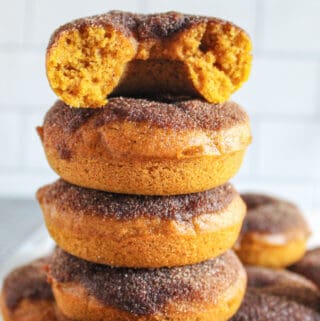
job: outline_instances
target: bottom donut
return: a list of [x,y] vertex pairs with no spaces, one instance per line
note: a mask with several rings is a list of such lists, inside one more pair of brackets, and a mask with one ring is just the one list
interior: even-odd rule
[[[5,321],[29,321],[112,320],[213,320],[228,320],[237,310],[244,295],[246,283],[246,274],[241,264],[235,255],[230,251],[215,259],[198,264],[184,267],[153,269],[142,269],[116,268],[90,263],[74,257],[60,249],[56,249],[53,257],[37,260],[25,266],[16,269],[9,274],[4,281],[1,296],[1,308]],[[50,271],[51,286],[48,282],[45,270],[49,267]]]
[[[232,317],[231,321],[319,321],[320,317],[320,293],[315,284],[303,277],[291,272],[283,270],[277,270],[252,266],[246,268],[248,277],[248,289],[243,302],[237,313]],[[35,261],[10,273],[4,281],[1,296],[1,307],[5,321],[71,321],[72,319],[65,316],[57,307],[50,286],[47,281],[44,269],[49,262],[48,258]],[[141,277],[132,278],[132,273],[123,277],[128,280],[128,286],[136,289],[135,295],[141,294],[140,301],[145,296],[155,299],[151,291],[141,292],[142,288],[147,289],[146,284],[142,285],[143,280],[150,282],[151,278],[145,279]],[[189,279],[190,288],[184,288],[185,294],[189,291],[201,291],[201,287],[205,285],[203,279],[200,283],[201,272],[196,283],[194,278]],[[121,291],[121,285],[118,278],[113,277],[107,282],[112,282],[114,291],[109,294],[117,298],[117,292]],[[132,316],[126,317],[125,313],[114,308],[114,315],[108,320],[132,320]],[[87,309],[94,307],[94,302],[92,295],[88,295],[87,300],[80,304],[88,303]],[[153,320],[172,320],[171,316],[159,315],[154,314]],[[203,317],[192,316],[193,310],[185,320],[202,320]],[[149,307],[152,301],[155,308],[164,296],[158,296],[158,300],[148,301]],[[208,313],[212,316],[211,310],[207,306],[203,308],[202,314]],[[222,263],[213,263],[213,270],[217,272]],[[121,305],[128,307],[135,303],[131,300]],[[135,315],[137,320],[145,320],[146,316]],[[80,274],[74,270],[73,278],[80,282],[77,278]],[[65,302],[61,302],[61,306],[71,305],[71,300]],[[223,304],[218,295],[214,304]],[[186,273],[183,279],[187,280],[192,274]],[[99,280],[92,280],[93,284],[99,285],[101,278]],[[176,289],[181,288],[184,283],[179,282]],[[154,282],[153,287],[159,287],[160,283]],[[86,319],[81,315],[80,320],[92,320],[92,318]],[[230,262],[235,259],[228,253]],[[173,284],[177,278],[177,274],[174,273]],[[190,309],[195,305],[193,301],[188,308]],[[76,286],[68,290],[77,291]],[[227,277],[223,281],[231,280],[233,278]],[[169,295],[164,290],[161,295]],[[211,320],[221,320],[214,316]],[[219,259],[226,262],[222,255]],[[234,288],[234,281],[229,285]],[[149,274],[153,272],[157,270],[149,270]],[[194,284],[200,285],[197,289]],[[98,274],[103,272],[103,267]],[[221,277],[221,272],[216,275]],[[79,265],[80,269],[84,265]],[[120,270],[115,268],[111,270]],[[156,279],[160,281],[161,277]],[[118,304],[122,303],[118,300]]]
[[150,269],[117,268],[91,263],[77,258],[57,248],[53,256],[50,269],[50,278],[57,305],[61,312],[69,319],[83,321],[125,321],[134,320],[145,321],[149,320],[192,321],[212,320],[221,321],[227,320],[235,314],[240,305],[243,298],[246,286],[246,273],[240,262],[233,252],[229,251],[217,258],[193,265],[181,267]]

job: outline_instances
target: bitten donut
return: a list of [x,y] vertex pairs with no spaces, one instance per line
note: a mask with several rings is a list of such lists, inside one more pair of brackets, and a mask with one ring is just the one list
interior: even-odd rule
[[154,94],[165,93],[180,94],[205,98],[207,101],[215,103],[226,101],[229,97],[249,76],[252,58],[251,54],[252,46],[249,37],[243,30],[229,22],[214,18],[189,15],[173,12],[145,15],[117,11],[113,11],[105,14],[79,19],[60,27],[53,35],[47,48],[46,63],[47,77],[54,92],[68,105],[76,107],[100,107],[106,104],[109,94],[118,95]]
[[46,279],[46,275],[44,268],[49,264],[49,258],[37,260],[25,266],[16,269],[9,274],[4,281],[2,290],[0,303],[4,321],[56,321],[55,313],[54,300],[51,288]]
[[107,107],[99,109],[80,109],[70,108],[59,100],[46,115],[43,126],[38,129],[50,166],[66,181],[84,187],[118,193],[150,195],[164,195],[193,193],[209,189],[223,184],[235,175],[241,165],[246,148],[251,141],[251,136],[248,116],[236,103],[230,102],[217,105],[213,105],[200,100],[172,97],[153,99],[118,98],[111,98]]
[[51,235],[64,250],[76,256],[89,261],[115,266],[138,267],[150,267],[177,266],[196,263],[217,256],[233,246],[239,234],[245,212],[245,206],[239,195],[229,183],[201,193],[173,196],[147,196],[115,194],[82,188],[68,183],[62,180],[58,181],[39,190],[37,196],[42,209],[47,227]]
[[320,288],[320,247],[319,247],[312,250],[307,251],[306,255],[298,262],[290,267],[288,268],[291,270],[302,275],[311,280]]
[[242,300],[246,285],[246,274],[238,258],[230,251],[217,258],[197,264],[171,268],[145,269],[116,268],[105,265],[99,265],[82,260],[68,254],[60,249],[57,249],[52,261],[50,272],[51,283],[57,304],[63,314],[71,320],[106,321],[114,320],[123,321],[137,320],[142,321],[152,320],[189,321],[217,320],[221,321],[228,320],[237,310]]
[[293,204],[283,200],[264,195],[256,194],[246,194],[241,195],[247,206],[247,212],[239,239],[234,249],[244,264],[257,265],[269,267],[285,267],[297,261],[304,255],[306,248],[306,242],[310,234],[309,228],[300,210]]

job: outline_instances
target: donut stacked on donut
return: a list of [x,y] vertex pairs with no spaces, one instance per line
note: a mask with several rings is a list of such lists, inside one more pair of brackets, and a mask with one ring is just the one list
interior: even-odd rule
[[173,195],[200,192],[216,187],[225,183],[239,170],[246,149],[251,140],[251,136],[248,116],[240,106],[232,101],[216,105],[197,99],[186,97],[166,97],[138,98],[112,97],[106,106],[98,109],[71,108],[61,101],[56,102],[46,115],[43,126],[38,128],[49,164],[64,180],[79,186],[117,193],[149,195]]
[[238,258],[231,250],[239,235],[246,210],[245,204],[238,193],[228,181],[238,172],[251,137],[248,115],[240,106],[227,98],[247,79],[251,65],[251,41],[243,30],[229,22],[214,18],[180,14],[175,12],[150,15],[141,15],[115,11],[106,14],[77,20],[58,28],[50,40],[46,57],[47,76],[52,89],[60,98],[47,113],[43,125],[37,128],[49,163],[61,178],[54,183],[40,188],[37,195],[49,233],[58,245],[48,267],[48,275],[57,307],[58,319],[80,321],[163,320],[180,321],[227,320],[235,314],[244,296],[246,284],[246,273]]
[[248,117],[237,104],[229,102],[217,105],[184,97],[175,97],[144,99],[116,97],[110,99],[109,104],[102,108],[96,109],[72,108],[61,102],[56,103],[46,116],[42,127],[38,128],[49,162],[63,180],[40,189],[37,194],[50,234],[65,251],[89,261],[116,266],[156,268],[197,263],[217,256],[233,246],[238,236],[245,212],[245,206],[239,195],[227,181],[239,168],[243,154],[251,138]]
[[245,207],[239,195],[229,183],[207,191],[199,193],[171,196],[151,196],[116,194],[79,187],[60,180],[40,189],[37,195],[42,208],[46,224],[51,235],[64,250],[76,256],[93,262],[115,266],[155,268],[187,265],[201,262],[217,256],[233,246],[239,234],[245,212]]
[[185,95],[202,98],[212,103],[224,102],[249,76],[252,57],[251,53],[252,45],[249,37],[243,30],[231,23],[215,18],[182,14],[175,12],[147,15],[116,11],[112,11],[105,14],[76,20],[57,29],[50,40],[47,52],[46,66],[48,79],[51,87],[58,96],[70,106],[79,107],[100,107],[106,104],[108,95],[154,95],[163,94]]

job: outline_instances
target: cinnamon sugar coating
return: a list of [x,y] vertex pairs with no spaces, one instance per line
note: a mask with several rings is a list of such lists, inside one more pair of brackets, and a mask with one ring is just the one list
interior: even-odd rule
[[296,234],[301,235],[306,238],[310,235],[310,230],[306,221],[303,216],[303,215],[296,205],[286,201],[265,195],[257,194],[243,194],[241,195],[247,206],[247,213],[242,230],[242,235],[249,233],[283,234],[290,238],[295,238]]
[[288,271],[252,266],[247,266],[246,269],[248,276],[248,287],[257,289],[265,293],[283,297],[289,300],[297,302],[320,312],[320,293],[316,285],[307,279],[297,274]]
[[305,306],[278,296],[267,294],[253,289],[249,289],[240,308],[237,313],[230,321],[301,321],[320,321],[320,314],[310,308]]
[[71,108],[61,101],[57,101],[54,105],[48,112],[45,118],[44,125],[51,126],[57,126],[68,132],[74,132],[91,119],[94,119],[95,126],[98,128],[108,123],[117,122],[128,122],[145,123],[155,127],[176,130],[200,130],[217,131],[230,128],[234,126],[248,122],[248,117],[244,110],[237,104],[230,101],[219,104],[211,104],[199,99],[193,99],[189,97],[183,97],[163,96],[152,98],[134,98],[118,97],[110,98],[108,105],[102,108],[96,109],[79,108],[77,109]]
[[199,215],[218,212],[226,208],[238,194],[231,184],[228,183],[213,189],[199,193],[171,196],[149,196],[137,195],[117,194],[79,187],[68,183],[61,179],[52,184],[45,186],[38,191],[37,195],[41,202],[53,203],[57,209],[69,209],[82,215],[97,215],[115,218],[119,220],[128,220],[143,216],[153,218],[167,219],[181,221],[190,221],[194,217]]
[[150,269],[115,268],[108,266],[95,264],[81,260],[68,254],[60,249],[57,249],[53,257],[51,268],[51,276],[59,282],[66,283],[80,283],[89,293],[101,302],[138,315],[149,315],[161,310],[170,300],[182,301],[215,303],[222,294],[231,286],[236,282],[241,265],[236,256],[230,251],[217,258],[198,264],[181,267]]
[[232,24],[231,23],[218,18],[190,15],[174,12],[150,14],[146,15],[114,10],[106,13],[77,19],[58,28],[51,37],[48,46],[48,51],[62,32],[77,29],[84,29],[87,27],[106,27],[112,25],[114,29],[119,31],[127,35],[134,35],[135,38],[139,40],[146,40],[162,38],[163,39],[170,37],[184,29],[186,29],[200,23],[211,21],[218,23]]
[[49,264],[50,260],[49,258],[44,258],[35,261],[27,265],[18,268],[14,270],[8,275],[4,281],[2,292],[4,296],[7,308],[13,311],[17,307],[21,301],[25,299],[34,300],[53,300],[53,296],[50,285],[47,281],[46,276],[45,267]]
[[320,288],[320,247],[319,247],[308,251],[307,252],[303,258],[298,262],[290,267],[288,268],[291,270],[302,275],[311,280]]

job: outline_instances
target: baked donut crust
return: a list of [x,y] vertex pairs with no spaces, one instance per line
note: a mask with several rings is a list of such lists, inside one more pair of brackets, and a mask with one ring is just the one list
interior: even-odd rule
[[43,258],[35,261],[29,264],[14,270],[5,278],[1,293],[0,304],[1,310],[3,315],[4,321],[56,321],[54,300],[51,288],[46,279],[45,266],[47,266],[49,262],[49,258]]
[[228,252],[218,258],[195,265],[175,268],[145,269],[114,268],[90,263],[76,258],[59,249],[56,254],[51,266],[50,276],[54,293],[58,306],[64,315],[73,320],[99,320],[103,321],[112,320],[137,320],[141,321],[158,320],[186,321],[190,320],[217,320],[221,321],[229,319],[235,312],[239,306],[244,294],[246,283],[246,273],[234,253]]
[[117,11],[112,11],[105,14],[79,19],[62,26],[53,33],[47,49],[46,62],[47,76],[51,87],[58,96],[71,107],[100,107],[106,105],[108,95],[139,95],[166,93],[179,94],[205,98],[207,101],[215,103],[226,101],[233,92],[247,80],[251,67],[252,56],[251,54],[252,46],[249,36],[240,28],[229,22],[214,18],[190,15],[173,12],[146,15]]
[[293,204],[289,202],[269,196],[258,194],[244,194],[241,195],[247,206],[247,212],[239,239],[234,248],[241,261],[246,264],[278,268],[288,266],[297,261],[303,256],[306,250],[306,243],[310,235],[310,230],[307,223],[299,209]]
[[54,240],[66,251],[78,257],[93,262],[115,266],[156,268],[166,266],[178,266],[197,263],[219,255],[234,245],[239,234],[245,213],[245,206],[239,195],[229,183],[209,191],[193,194],[174,196],[146,196],[115,194],[82,188],[60,180],[53,184],[45,186],[38,191],[37,197],[42,209],[47,227]]
[[304,257],[299,261],[293,265],[289,267],[289,269],[296,273],[298,273],[304,276],[314,282],[320,289],[320,247],[307,251]]
[[119,97],[110,99],[108,106],[100,109],[73,109],[59,101],[50,109],[45,118],[43,126],[38,128],[49,164],[65,180],[79,186],[118,193],[152,195],[186,194],[203,191],[225,183],[236,173],[241,165],[245,151],[251,140],[251,136],[248,116],[238,105],[232,102],[217,105],[213,105],[200,100],[193,100],[189,98],[167,97],[148,99],[140,99]]

